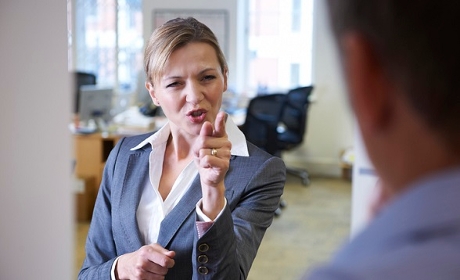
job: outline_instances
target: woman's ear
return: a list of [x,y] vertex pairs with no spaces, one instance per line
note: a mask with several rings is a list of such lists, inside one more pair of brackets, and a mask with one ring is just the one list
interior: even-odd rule
[[146,81],[145,86],[148,91],[153,103],[157,106],[160,106],[159,102],[155,95],[155,92],[154,87],[151,82],[147,82]]
[[228,87],[227,86],[228,73],[228,69],[225,69],[223,74],[224,78],[224,87],[223,92],[224,92],[226,91]]

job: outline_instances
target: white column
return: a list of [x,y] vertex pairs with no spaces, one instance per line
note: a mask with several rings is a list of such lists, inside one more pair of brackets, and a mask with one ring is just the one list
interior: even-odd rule
[[367,224],[369,217],[369,208],[372,194],[373,194],[376,184],[377,178],[374,172],[374,169],[368,158],[361,136],[358,130],[355,131],[355,142],[354,146],[355,160],[353,166],[352,195],[352,205],[351,228],[351,236],[356,235]]
[[0,129],[0,279],[39,279],[60,280],[73,278],[73,221],[70,179],[71,171],[71,140],[67,126],[71,118],[70,84],[67,66],[67,38],[66,1],[58,0],[31,1],[25,0],[1,0],[0,6]]

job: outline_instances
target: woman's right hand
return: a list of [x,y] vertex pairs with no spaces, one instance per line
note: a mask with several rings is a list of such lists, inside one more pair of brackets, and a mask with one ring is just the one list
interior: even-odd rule
[[164,279],[168,271],[168,269],[173,267],[175,263],[174,259],[175,253],[174,251],[170,251],[155,243],[155,244],[146,245],[142,247],[137,251],[120,256],[118,259],[115,270],[115,277],[120,280],[127,279]]

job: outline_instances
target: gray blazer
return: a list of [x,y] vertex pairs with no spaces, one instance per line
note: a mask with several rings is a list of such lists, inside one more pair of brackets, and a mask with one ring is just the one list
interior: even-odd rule
[[[176,252],[174,267],[169,270],[166,279],[246,279],[266,229],[270,226],[282,194],[286,177],[286,169],[282,160],[267,153],[248,143],[249,157],[231,156],[230,167],[225,179],[227,205],[220,217],[202,237],[198,238],[196,227],[197,215],[195,211],[196,204],[202,196],[199,175],[195,179],[190,188],[177,205],[165,218],[161,224],[158,242],[161,246]],[[98,194],[86,243],[86,256],[78,279],[110,279],[110,273],[113,262],[118,256],[135,251],[144,245],[137,225],[136,212],[145,180],[148,179],[148,160],[151,149],[150,144],[136,151],[129,151],[149,135],[141,135],[121,139],[111,152],[105,166],[102,182]]]

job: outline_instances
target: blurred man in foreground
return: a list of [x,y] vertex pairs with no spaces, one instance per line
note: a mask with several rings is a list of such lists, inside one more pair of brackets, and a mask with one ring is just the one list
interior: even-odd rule
[[307,279],[460,279],[460,88],[458,70],[460,63],[460,25],[457,21],[460,7],[456,1],[402,0],[371,1],[367,0],[328,0],[331,22],[337,41],[348,89],[349,100],[356,116],[367,152],[381,181],[381,197],[375,205],[379,205],[372,222],[336,255],[330,264],[312,272]]

